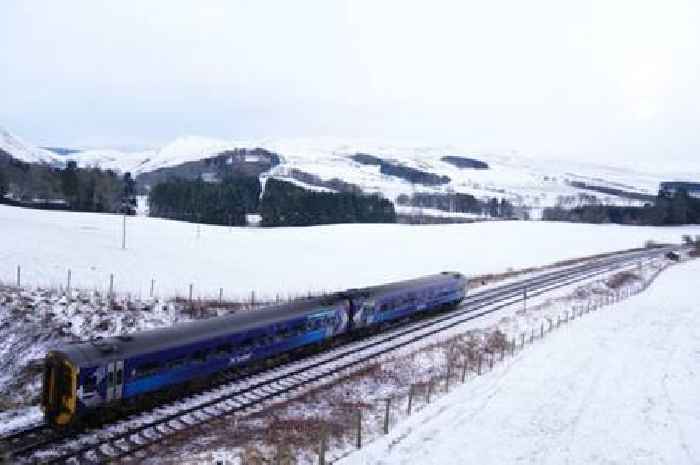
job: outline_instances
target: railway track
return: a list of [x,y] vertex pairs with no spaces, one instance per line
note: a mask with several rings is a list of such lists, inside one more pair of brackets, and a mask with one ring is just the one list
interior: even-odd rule
[[85,463],[104,463],[134,456],[172,435],[219,418],[263,408],[268,402],[319,384],[332,382],[358,370],[367,364],[376,362],[378,358],[466,322],[490,314],[522,300],[525,288],[529,298],[622,268],[643,260],[665,254],[670,248],[660,248],[593,260],[565,267],[468,295],[458,309],[404,325],[339,347],[216,387],[94,431],[87,430],[77,434],[57,433],[40,424],[1,439],[7,444],[7,457],[14,463],[80,464]]

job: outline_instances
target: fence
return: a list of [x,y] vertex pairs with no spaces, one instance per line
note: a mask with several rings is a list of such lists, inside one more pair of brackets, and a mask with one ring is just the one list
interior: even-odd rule
[[[253,290],[245,293],[236,292],[233,297],[227,293],[224,287],[220,287],[214,291],[202,292],[193,281],[187,285],[183,292],[166,299],[185,306],[195,313],[207,308],[219,308],[252,309],[260,306],[293,301],[300,298],[325,295],[326,291],[318,293],[307,292],[303,294],[279,293],[272,295],[260,295]],[[146,284],[147,296],[143,296],[139,293],[119,291],[118,284],[118,276],[114,273],[109,273],[107,280],[98,286],[93,286],[92,292],[74,285],[77,275],[72,269],[65,269],[65,279],[61,282],[55,282],[50,286],[36,288],[54,291],[69,300],[77,300],[79,296],[91,294],[91,300],[98,305],[107,305],[116,310],[132,307],[132,303],[156,301],[160,299],[158,292],[158,282],[154,277]],[[14,282],[5,286],[17,291],[26,290],[28,286],[24,279],[26,269],[18,264],[13,273],[15,277]]]
[[[314,463],[329,464],[389,433],[401,420],[421,410],[458,385],[466,383],[497,368],[498,364],[514,357],[524,349],[574,321],[643,291],[652,283],[664,268],[660,268],[645,280],[588,301],[586,304],[573,306],[555,318],[549,318],[529,327],[528,331],[504,335],[486,346],[475,350],[471,348],[462,350],[452,346],[446,363],[438,367],[437,373],[424,380],[394,384],[390,395],[371,402],[352,402],[335,408],[333,418],[312,417],[302,421],[274,420],[262,429],[245,431],[236,424],[235,446],[242,448],[239,463],[250,465],[276,464],[283,465],[297,464],[299,455],[305,455]],[[65,292],[70,295],[72,291],[72,270],[66,270]],[[115,280],[114,275],[110,275],[110,285],[107,297],[113,304]],[[193,285],[189,285],[188,302],[194,306]],[[369,369],[380,361],[372,359],[362,369]],[[17,284],[21,287],[21,268],[17,268]],[[345,379],[357,375],[357,369],[343,375]],[[221,303],[223,292],[221,288],[218,296]],[[251,294],[251,303],[256,302],[256,296]],[[153,279],[150,284],[153,290],[156,284]],[[328,386],[316,386],[319,391]],[[266,416],[270,411],[262,411]],[[341,383],[343,379],[333,382]]]
[[[646,290],[664,268],[660,268],[643,281],[590,300],[586,304],[572,306],[555,318],[547,318],[529,327],[527,331],[502,336],[478,350],[454,350],[455,344],[450,348],[446,363],[438,369],[438,373],[425,380],[393,385],[390,396],[369,402],[353,402],[337,406],[330,417],[310,417],[304,420],[274,420],[266,426],[264,434],[247,436],[246,440],[257,444],[261,447],[246,446],[242,448],[238,461],[233,463],[249,465],[289,465],[301,463],[330,464],[375,440],[390,433],[400,421],[418,412],[458,386],[497,369],[498,365],[513,358],[527,347],[577,320]],[[380,360],[369,361],[366,369],[371,364],[378,365]],[[339,386],[345,380],[336,380]],[[261,417],[272,414],[262,412]],[[345,379],[354,376],[348,373]],[[327,386],[316,389],[324,390]]]

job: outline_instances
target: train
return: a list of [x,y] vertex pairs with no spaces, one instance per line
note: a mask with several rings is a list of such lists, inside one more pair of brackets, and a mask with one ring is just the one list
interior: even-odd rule
[[169,327],[63,345],[47,352],[44,362],[41,402],[46,424],[58,429],[76,426],[89,415],[107,410],[197,381],[210,379],[217,374],[241,372],[281,358],[290,358],[369,333],[375,333],[406,320],[457,306],[466,297],[468,280],[458,272],[443,272],[424,277],[359,289],[351,289],[321,297],[314,297],[249,311],[179,324]]

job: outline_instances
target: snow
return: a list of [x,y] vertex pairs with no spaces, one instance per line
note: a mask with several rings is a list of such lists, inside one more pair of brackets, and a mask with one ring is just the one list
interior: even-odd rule
[[103,149],[90,149],[72,154],[67,158],[76,160],[82,166],[97,166],[107,169],[138,174],[202,159],[212,157],[227,150],[232,150],[236,148],[236,143],[195,136],[187,136],[178,138],[172,142],[157,149],[149,149],[141,151],[127,152],[107,148]]
[[218,297],[219,288],[224,288],[224,298],[250,298],[252,291],[261,299],[359,287],[451,270],[473,275],[544,265],[560,260],[642,246],[649,239],[678,243],[683,234],[700,235],[700,226],[665,228],[508,221],[467,224],[415,226],[395,224],[347,224],[297,228],[234,228],[203,225],[138,216],[126,218],[126,249],[122,250],[122,217],[117,215],[36,210],[0,205],[0,282],[15,284],[18,264],[23,285],[57,288],[66,284],[67,272],[71,270],[72,287],[105,292],[113,273],[116,293],[148,296],[153,279],[158,297],[188,296],[190,283],[194,285],[194,297]]
[[[581,181],[592,185],[618,188],[633,192],[655,195],[662,180],[692,180],[700,177],[700,164],[690,163],[684,166],[603,166],[580,162],[546,159],[510,151],[495,152],[474,147],[451,145],[417,146],[404,143],[390,144],[371,141],[346,141],[324,138],[310,140],[302,139],[224,140],[193,136],[179,138],[163,147],[133,152],[124,152],[107,148],[87,150],[70,155],[82,166],[98,166],[123,172],[129,171],[138,174],[218,155],[224,151],[239,148],[264,148],[280,155],[283,161],[268,174],[288,180],[291,168],[304,171],[326,180],[337,178],[359,186],[366,192],[380,192],[393,201],[398,195],[419,192],[456,192],[472,194],[478,198],[505,197],[519,205],[538,207],[555,205],[561,197],[571,197],[572,207],[579,194],[595,195],[602,203],[622,205],[639,205],[637,201],[575,188],[570,185],[570,181]],[[450,177],[451,181],[448,185],[430,187],[412,184],[399,178],[381,174],[378,167],[358,164],[348,157],[357,153],[367,153],[407,166]],[[441,160],[444,155],[464,156],[488,162],[489,170],[460,169]]]
[[[325,180],[336,178],[354,184],[371,193],[381,193],[392,201],[402,194],[410,195],[416,192],[446,193],[450,192],[467,193],[481,199],[495,197],[508,199],[516,205],[525,205],[536,209],[555,205],[563,199],[569,207],[589,201],[581,197],[594,195],[600,203],[619,205],[641,205],[639,201],[572,187],[570,182],[577,181],[596,186],[608,187],[655,196],[660,182],[672,180],[697,180],[700,176],[700,163],[689,162],[682,166],[654,165],[603,166],[583,162],[549,159],[502,149],[497,151],[465,145],[438,144],[429,146],[358,140],[349,141],[329,138],[295,139],[228,140],[196,136],[184,136],[162,146],[133,151],[125,151],[107,147],[85,149],[63,156],[30,145],[0,127],[0,147],[16,158],[30,162],[62,163],[73,159],[81,166],[96,166],[121,172],[130,172],[135,175],[215,156],[225,151],[241,148],[264,148],[281,156],[281,164],[266,174],[289,180],[292,168],[303,171]],[[381,174],[378,166],[361,165],[348,158],[357,153],[368,153],[398,164],[450,177],[450,184],[438,186],[414,185],[398,177]],[[474,158],[488,163],[489,170],[461,169],[441,160],[446,155]],[[256,157],[251,155],[246,160],[254,161]]]
[[411,206],[395,206],[395,210],[397,214],[413,216],[423,216],[430,217],[449,218],[470,219],[474,220],[479,219],[484,219],[489,218],[484,215],[471,213],[449,212],[437,209]]
[[58,161],[59,157],[52,152],[29,144],[0,126],[0,149],[6,152],[15,159],[29,163],[54,163]]
[[700,459],[700,445],[694,438],[700,437],[700,406],[697,395],[700,390],[700,376],[697,370],[700,346],[700,321],[696,301],[688,296],[697,286],[700,262],[696,260],[671,268],[662,274],[649,290],[613,306],[588,314],[554,332],[486,375],[474,378],[397,425],[390,433],[340,461],[339,465],[393,465],[414,463],[444,465],[472,463],[487,464],[519,463],[548,464],[696,464]]

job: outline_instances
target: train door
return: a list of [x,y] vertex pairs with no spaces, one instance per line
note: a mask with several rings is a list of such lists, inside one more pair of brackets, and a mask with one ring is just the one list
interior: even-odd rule
[[107,368],[107,378],[106,401],[109,402],[121,399],[122,395],[124,380],[124,362],[120,360],[108,363]]
[[346,298],[347,318],[347,331],[352,332],[355,328],[355,321],[356,309],[354,300],[351,298]]

